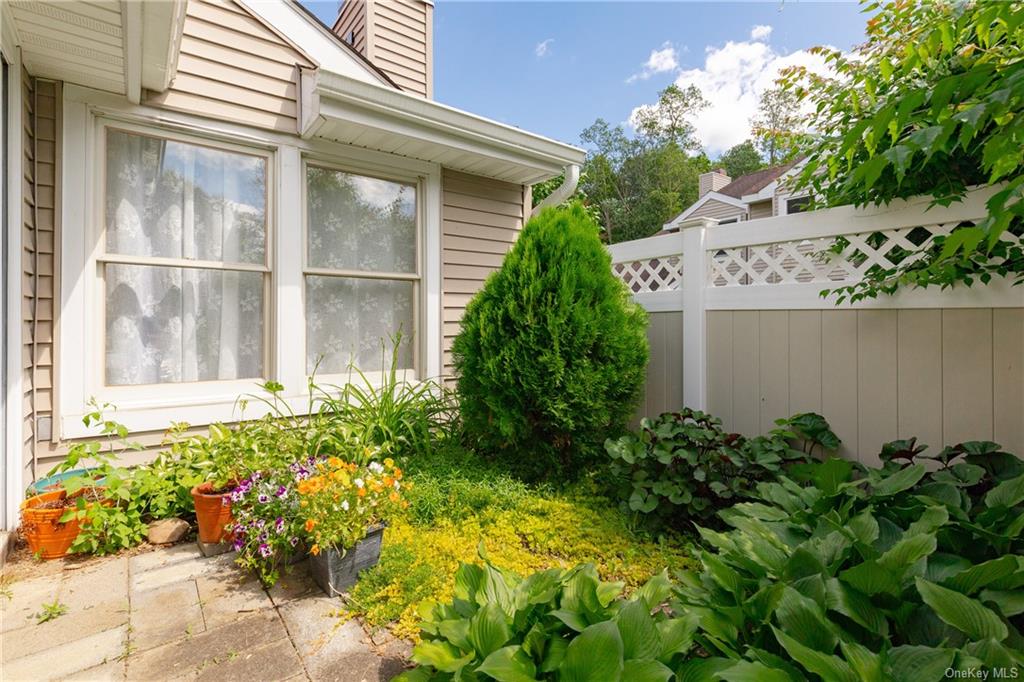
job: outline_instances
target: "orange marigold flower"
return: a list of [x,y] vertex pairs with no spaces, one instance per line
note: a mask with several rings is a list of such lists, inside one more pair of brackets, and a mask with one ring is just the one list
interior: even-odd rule
[[329,457],[327,461],[331,467],[336,469],[342,466],[342,462],[339,458],[335,457]]
[[393,485],[394,481],[394,479],[389,475],[384,477],[383,481],[385,485],[389,487]]
[[395,466],[393,474],[395,479],[397,480],[401,480],[403,476],[402,470],[400,468],[396,467]]
[[307,532],[311,532],[315,526],[316,525],[316,521],[312,519],[307,519],[305,523],[305,529]]
[[365,497],[366,493],[366,489],[364,488],[359,488],[357,491],[357,495],[360,497]]
[[392,491],[389,496],[389,499],[393,502],[398,502],[400,498],[399,494],[395,491]]
[[310,548],[310,552],[314,555],[318,555],[320,553],[320,549],[318,545],[319,544],[315,544]]

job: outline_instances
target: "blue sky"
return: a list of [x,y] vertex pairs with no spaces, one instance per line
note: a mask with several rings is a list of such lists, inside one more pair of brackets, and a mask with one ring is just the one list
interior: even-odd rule
[[[697,84],[713,105],[696,119],[697,132],[711,156],[744,139],[760,91],[771,84],[779,67],[791,63],[814,64],[816,60],[804,50],[823,43],[847,50],[863,40],[865,17],[855,3],[759,2],[464,2],[437,0],[435,7],[435,100],[577,145],[580,131],[600,116],[613,123],[626,122],[634,108],[656,100],[657,92],[674,81]],[[305,1],[326,24],[333,23],[338,3]]]

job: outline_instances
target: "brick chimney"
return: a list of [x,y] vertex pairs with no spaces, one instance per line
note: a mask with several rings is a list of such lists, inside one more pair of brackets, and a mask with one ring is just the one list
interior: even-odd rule
[[699,175],[699,191],[698,198],[702,197],[709,192],[717,191],[729,184],[732,180],[730,176],[726,174],[725,169],[719,168],[703,174]]
[[341,0],[338,17],[332,28],[333,32],[350,44],[373,64],[385,73],[404,91],[431,99],[433,86],[432,69],[433,62],[432,27],[433,0]]

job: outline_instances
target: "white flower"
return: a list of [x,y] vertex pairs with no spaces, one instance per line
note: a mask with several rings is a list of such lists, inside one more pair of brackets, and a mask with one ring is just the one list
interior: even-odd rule
[[364,486],[364,481],[360,478],[358,478],[354,480],[354,484],[355,484],[357,488],[363,488]]
[[384,466],[377,462],[371,462],[368,468],[373,472],[378,474],[384,472]]
[[395,479],[393,486],[395,490],[399,490],[401,487],[400,481],[396,480]]
[[347,500],[343,500],[345,501],[342,501],[341,506],[343,510],[348,511],[349,509],[349,503]]

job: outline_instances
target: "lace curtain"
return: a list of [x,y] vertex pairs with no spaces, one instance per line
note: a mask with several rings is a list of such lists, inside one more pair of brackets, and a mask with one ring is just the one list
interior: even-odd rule
[[[232,264],[265,265],[266,244],[266,162],[263,158],[114,130],[107,135],[106,195],[106,253],[123,257],[170,259],[164,264],[108,262],[103,265],[106,293],[106,384],[129,385],[252,378],[263,376],[264,272],[230,270]],[[225,269],[175,266],[175,261],[211,261],[224,264]]]
[[[307,372],[345,373],[351,361],[362,371],[380,371],[390,365],[390,338],[401,330],[404,338],[398,357],[399,369],[412,369],[417,266],[416,189],[410,185],[311,166],[307,169],[308,243],[307,260],[309,267],[338,273],[306,275]],[[408,277],[365,277],[366,273],[400,274]],[[389,349],[385,358],[382,353],[382,341]]]

